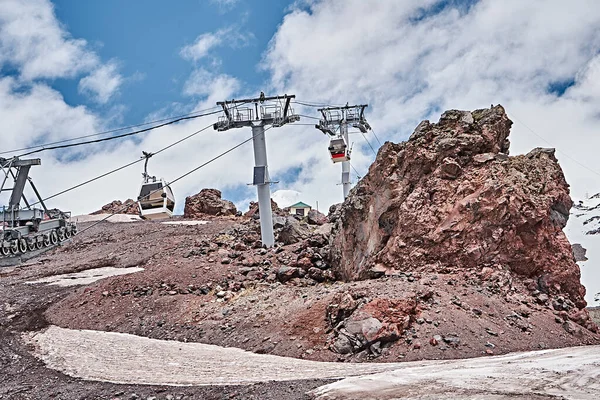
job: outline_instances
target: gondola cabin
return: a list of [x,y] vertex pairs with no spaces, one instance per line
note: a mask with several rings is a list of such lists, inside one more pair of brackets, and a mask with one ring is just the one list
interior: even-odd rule
[[144,219],[151,220],[169,218],[173,215],[175,204],[175,199],[171,188],[166,184],[164,180],[161,179],[157,181],[146,182],[142,184],[138,198],[138,204],[140,212],[140,216]]
[[340,137],[331,139],[330,144],[328,148],[331,156],[331,160],[335,163],[339,162],[348,161],[350,160],[350,154],[348,150],[347,144],[346,144],[344,139]]

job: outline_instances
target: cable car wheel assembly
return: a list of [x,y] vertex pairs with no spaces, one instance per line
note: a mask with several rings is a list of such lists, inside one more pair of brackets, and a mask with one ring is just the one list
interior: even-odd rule
[[[40,159],[21,159],[14,157],[10,159],[0,158],[0,169],[5,175],[0,184],[0,192],[11,192],[8,208],[5,206],[0,209],[0,256],[10,257],[40,250],[44,248],[53,247],[77,234],[77,226],[70,221],[70,213],[61,211],[57,209],[48,209],[44,203],[31,179],[28,175],[30,167],[41,164]],[[38,200],[36,204],[40,204],[42,208],[34,208],[27,200],[23,193],[25,186],[28,181]],[[14,181],[13,188],[4,188],[10,177]],[[25,207],[20,206],[21,201],[25,202]]]

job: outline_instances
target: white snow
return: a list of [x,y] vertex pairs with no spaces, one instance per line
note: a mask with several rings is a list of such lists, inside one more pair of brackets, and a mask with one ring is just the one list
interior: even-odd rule
[[162,222],[162,224],[171,225],[204,225],[209,223],[209,221],[205,221],[199,220],[197,221],[172,221]]
[[39,280],[26,282],[28,284],[38,284],[43,283],[51,285],[55,285],[63,287],[79,285],[87,285],[102,279],[114,276],[129,274],[145,270],[143,268],[135,267],[123,268],[103,267],[101,268],[96,268],[74,273],[64,274],[51,276],[40,279]]
[[394,371],[359,377],[349,378],[315,389],[313,393],[317,400],[335,399],[339,400],[352,399],[382,399],[441,400],[472,399],[507,400],[538,395],[571,400],[597,400],[600,396],[600,345],[510,354],[502,356],[450,361],[409,362]]
[[533,394],[554,396],[566,399],[597,400],[600,392],[600,346],[588,346],[520,353],[471,359],[390,363],[327,363],[248,352],[238,348],[155,339],[120,333],[85,330],[75,330],[51,326],[44,331],[23,334],[23,338],[34,345],[36,354],[48,367],[81,379],[131,384],[176,385],[216,385],[249,384],[260,382],[337,378],[356,376],[314,390],[319,399],[436,399],[504,399],[525,398]]
[[[140,217],[136,215],[122,214],[116,214],[109,217],[106,221],[114,223],[127,222],[134,222],[143,221]],[[102,220],[111,214],[99,214],[95,215],[84,215],[72,216],[71,221],[78,223],[90,222],[94,222]]]
[[[591,198],[578,199],[574,198],[574,206],[571,210],[571,214],[568,223],[564,230],[571,244],[580,243],[587,251],[586,256],[589,260],[578,262],[581,270],[581,279],[582,283],[586,288],[586,299],[589,305],[594,305],[594,295],[600,292],[600,234],[592,235],[585,234],[600,227],[600,207],[593,209],[600,205],[600,196],[591,196]],[[599,217],[594,220],[593,217]]]

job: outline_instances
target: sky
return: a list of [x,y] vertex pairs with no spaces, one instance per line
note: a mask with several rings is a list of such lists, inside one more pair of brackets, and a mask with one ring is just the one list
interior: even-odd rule
[[[536,147],[554,147],[575,198],[600,191],[597,160],[600,87],[600,3],[594,0],[505,0],[379,0],[311,0],[255,2],[250,0],[183,0],[178,2],[97,0],[82,1],[62,0],[0,0],[0,154],[7,158],[13,150],[215,107],[217,101],[258,95],[295,94],[298,101],[333,104],[368,103],[366,116],[375,133],[351,134],[353,179],[367,170],[381,141],[405,141],[421,119],[436,121],[445,109],[476,109],[502,103],[514,123],[511,135],[511,154],[523,154]],[[270,175],[277,182],[272,188],[279,202],[302,201],[325,210],[342,199],[340,166],[331,164],[327,151],[328,139],[312,126],[315,119],[304,118],[299,122],[266,132]],[[70,149],[37,153],[43,164],[30,172],[44,198],[139,158],[142,150],[154,151],[213,123],[215,115],[179,123],[130,138]],[[216,187],[243,209],[257,196],[251,185],[253,155],[250,143],[172,185],[181,211],[185,197],[205,187]],[[250,129],[234,129],[222,133],[209,129],[151,159],[148,172],[170,181],[249,137]],[[136,198],[141,180],[142,164],[138,164],[52,199],[50,206],[81,213],[90,212],[115,199]],[[295,112],[317,118],[317,109],[296,104]]]

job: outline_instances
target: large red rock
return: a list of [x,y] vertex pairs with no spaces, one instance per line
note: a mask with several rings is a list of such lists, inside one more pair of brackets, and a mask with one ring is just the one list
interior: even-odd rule
[[105,214],[118,214],[139,215],[139,208],[137,202],[131,199],[129,199],[124,202],[119,200],[115,200],[105,205],[99,210],[91,213],[90,215]]
[[[258,202],[251,201],[249,205],[249,210],[243,215],[247,217],[252,217],[260,215],[259,214],[259,206]],[[290,213],[279,208],[278,204],[272,199],[269,200],[271,200],[271,204],[272,214],[282,216],[286,216]]]
[[222,199],[221,191],[214,189],[203,189],[197,194],[192,196],[186,197],[184,211],[184,218],[201,218],[206,215],[219,216],[234,216],[237,214],[237,210],[234,204],[230,201]]
[[509,157],[509,134],[512,123],[501,106],[471,112],[453,110],[445,112],[437,124],[424,121],[420,123],[408,141],[396,144],[388,142],[382,146],[368,173],[353,189],[342,207],[331,238],[331,262],[338,277],[347,280],[362,280],[393,270],[442,272],[454,268],[507,270],[517,277],[534,279],[540,292],[566,295],[580,308],[585,306],[585,290],[580,281],[580,271],[574,259],[570,244],[562,230],[566,224],[572,204],[567,183],[552,149],[536,149],[525,155]]

